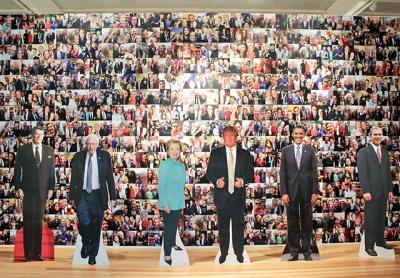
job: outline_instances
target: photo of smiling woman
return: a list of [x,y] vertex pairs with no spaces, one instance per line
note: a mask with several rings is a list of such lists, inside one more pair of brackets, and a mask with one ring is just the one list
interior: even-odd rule
[[171,253],[172,248],[178,251],[183,250],[178,246],[177,246],[175,241],[176,237],[176,232],[181,212],[184,207],[184,190],[186,174],[184,164],[180,162],[181,145],[180,141],[175,139],[170,139],[167,143],[167,149],[168,159],[162,162],[158,170],[159,181],[158,185],[159,199],[158,205],[162,213],[164,225],[164,259],[166,263],[170,265],[172,264]]

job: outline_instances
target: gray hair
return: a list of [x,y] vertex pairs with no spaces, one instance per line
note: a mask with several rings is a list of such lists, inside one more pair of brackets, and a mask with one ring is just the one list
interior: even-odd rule
[[89,139],[95,143],[97,147],[99,144],[99,136],[94,134],[90,134],[85,138],[84,142],[85,144],[86,146],[86,144]]
[[44,131],[43,127],[39,126],[37,126],[33,128],[31,133],[32,137],[37,131],[41,131],[44,135]]

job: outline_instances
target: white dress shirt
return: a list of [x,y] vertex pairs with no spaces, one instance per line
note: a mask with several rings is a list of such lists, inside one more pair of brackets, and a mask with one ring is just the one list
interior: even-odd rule
[[378,149],[381,155],[382,158],[382,153],[380,147],[381,146],[376,146],[373,144],[371,144],[373,147],[377,155],[378,153]]
[[297,164],[297,157],[296,159],[297,152],[297,148],[300,147],[300,166],[297,167],[301,168],[302,152],[303,144],[297,145],[295,142],[294,144],[294,149],[295,147],[294,151],[296,162]]
[[[378,146],[374,146],[376,145],[372,144],[373,147],[377,156],[379,162],[381,163],[382,161],[382,150],[380,145]],[[380,159],[378,155],[378,154],[378,150],[380,154]]]
[[[236,168],[236,157],[237,149],[235,145],[233,148],[230,148],[226,146],[225,145],[226,149],[226,155],[227,167],[229,164],[229,157],[230,149],[232,149],[233,153],[234,169]],[[229,180],[225,180],[225,184],[229,185]],[[228,179],[229,177],[229,167],[228,169]],[[217,184],[218,182],[221,178],[217,180]]]
[[236,167],[236,158],[237,152],[237,148],[235,145],[234,147],[230,148],[226,146],[225,145],[226,149],[226,152],[227,164],[229,163],[229,159],[230,151],[232,148],[233,154],[234,167],[235,165]]
[[37,145],[33,143],[32,142],[32,146],[34,157],[35,157],[36,150],[36,146],[37,146],[39,147],[38,152],[39,150],[40,161],[42,161],[42,155],[43,157],[42,152],[42,144]]
[[[226,183],[228,186],[228,191],[229,189],[229,177],[232,176],[233,178],[233,189],[231,190],[234,190],[235,177],[236,159],[237,150],[236,146],[230,148],[226,146],[226,155],[227,159],[228,173],[228,179],[226,182]],[[230,173],[229,170],[229,165],[230,153],[232,150],[233,158],[233,166],[231,170],[234,173]]]
[[[99,178],[98,170],[97,155],[97,151],[93,153],[92,160],[92,190],[95,190],[100,189]],[[90,154],[87,151],[85,164],[84,181],[83,190],[86,190],[87,175],[87,171]]]
[[294,151],[296,156],[297,150],[297,148],[300,147],[300,153],[302,156],[302,150],[303,144],[297,145],[295,142],[294,145],[295,150]]

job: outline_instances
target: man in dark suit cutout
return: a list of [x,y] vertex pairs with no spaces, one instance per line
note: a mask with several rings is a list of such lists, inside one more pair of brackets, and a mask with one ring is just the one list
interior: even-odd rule
[[232,220],[232,236],[233,248],[237,258],[238,262],[243,263],[244,237],[243,239],[244,229],[244,213],[246,196],[245,195],[245,186],[249,183],[253,182],[254,178],[253,158],[249,152],[236,145],[237,135],[236,129],[232,126],[224,127],[223,136],[225,146],[212,150],[207,169],[206,175],[209,180],[214,186],[214,199],[217,209],[218,223],[221,255],[219,259],[220,264],[225,262],[229,247],[230,235],[230,220]]
[[25,261],[44,261],[41,255],[42,237],[42,221],[45,209],[46,202],[52,195],[55,182],[54,159],[54,150],[49,146],[41,144],[44,137],[44,132],[40,127],[35,127],[32,132],[32,143],[24,145],[18,149],[14,171],[14,185],[20,197],[23,201],[23,213],[24,247]]
[[360,150],[357,157],[357,166],[360,184],[365,202],[364,226],[365,236],[365,250],[369,256],[377,256],[374,245],[390,250],[394,248],[387,244],[384,238],[384,234],[386,217],[386,204],[388,199],[391,201],[393,197],[392,188],[392,181],[389,156],[388,152],[381,146],[383,135],[382,129],[378,127],[372,127],[369,134],[372,144]]
[[288,233],[287,245],[291,254],[289,261],[297,261],[299,253],[302,250],[305,260],[309,261],[312,260],[311,253],[312,221],[312,202],[314,205],[318,197],[319,190],[318,188],[317,161],[313,147],[304,144],[303,139],[305,135],[304,127],[296,126],[293,130],[292,136],[294,140],[294,144],[289,145],[282,149],[280,172],[280,185],[283,204],[287,207]]
[[85,258],[89,257],[88,263],[92,265],[96,264],[96,258],[99,249],[101,228],[103,220],[104,211],[108,206],[108,201],[111,200],[111,208],[115,203],[116,195],[110,154],[106,151],[98,149],[99,139],[97,135],[91,134],[86,138],[86,149],[75,154],[72,161],[72,167],[70,187],[71,198],[75,203],[77,207],[77,215],[79,220],[78,229],[82,239],[81,257]]

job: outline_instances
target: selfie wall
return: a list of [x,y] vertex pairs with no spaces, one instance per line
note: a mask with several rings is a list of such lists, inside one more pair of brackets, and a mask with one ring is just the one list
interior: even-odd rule
[[44,220],[54,233],[56,245],[74,245],[78,236],[75,204],[68,198],[72,155],[84,148],[84,138],[91,133],[101,136],[99,148],[111,152],[117,199],[115,206],[105,212],[102,228],[104,243],[109,246],[161,246],[163,235],[163,221],[158,206],[158,166],[167,157],[166,143],[171,137],[182,141],[181,159],[186,168],[185,205],[179,224],[179,230],[184,244],[190,246],[219,245],[218,221],[213,200],[213,186],[205,175],[211,150],[223,145],[222,132],[225,125],[233,125],[239,134],[238,143],[242,148],[249,150],[254,158],[254,183],[247,185],[246,196],[244,241],[246,245],[269,245],[286,244],[287,226],[286,208],[282,205],[279,184],[280,155],[283,147],[292,143],[291,133],[295,126],[302,125],[306,130],[305,142],[315,148],[318,160],[319,198],[313,209],[314,240],[318,243],[360,242],[363,229],[365,202],[362,195],[357,168],[357,152],[371,141],[368,134],[371,125],[383,128],[383,143],[390,156],[394,198],[388,202],[385,236],[387,241],[400,240],[400,182],[399,71],[400,18],[244,13],[111,13],[39,15],[0,15],[0,245],[14,245],[16,233],[23,225],[22,204],[13,185],[14,165],[18,148],[31,141],[31,129],[41,125],[45,131],[44,143],[55,149],[54,167],[56,182],[53,195],[47,202]]

